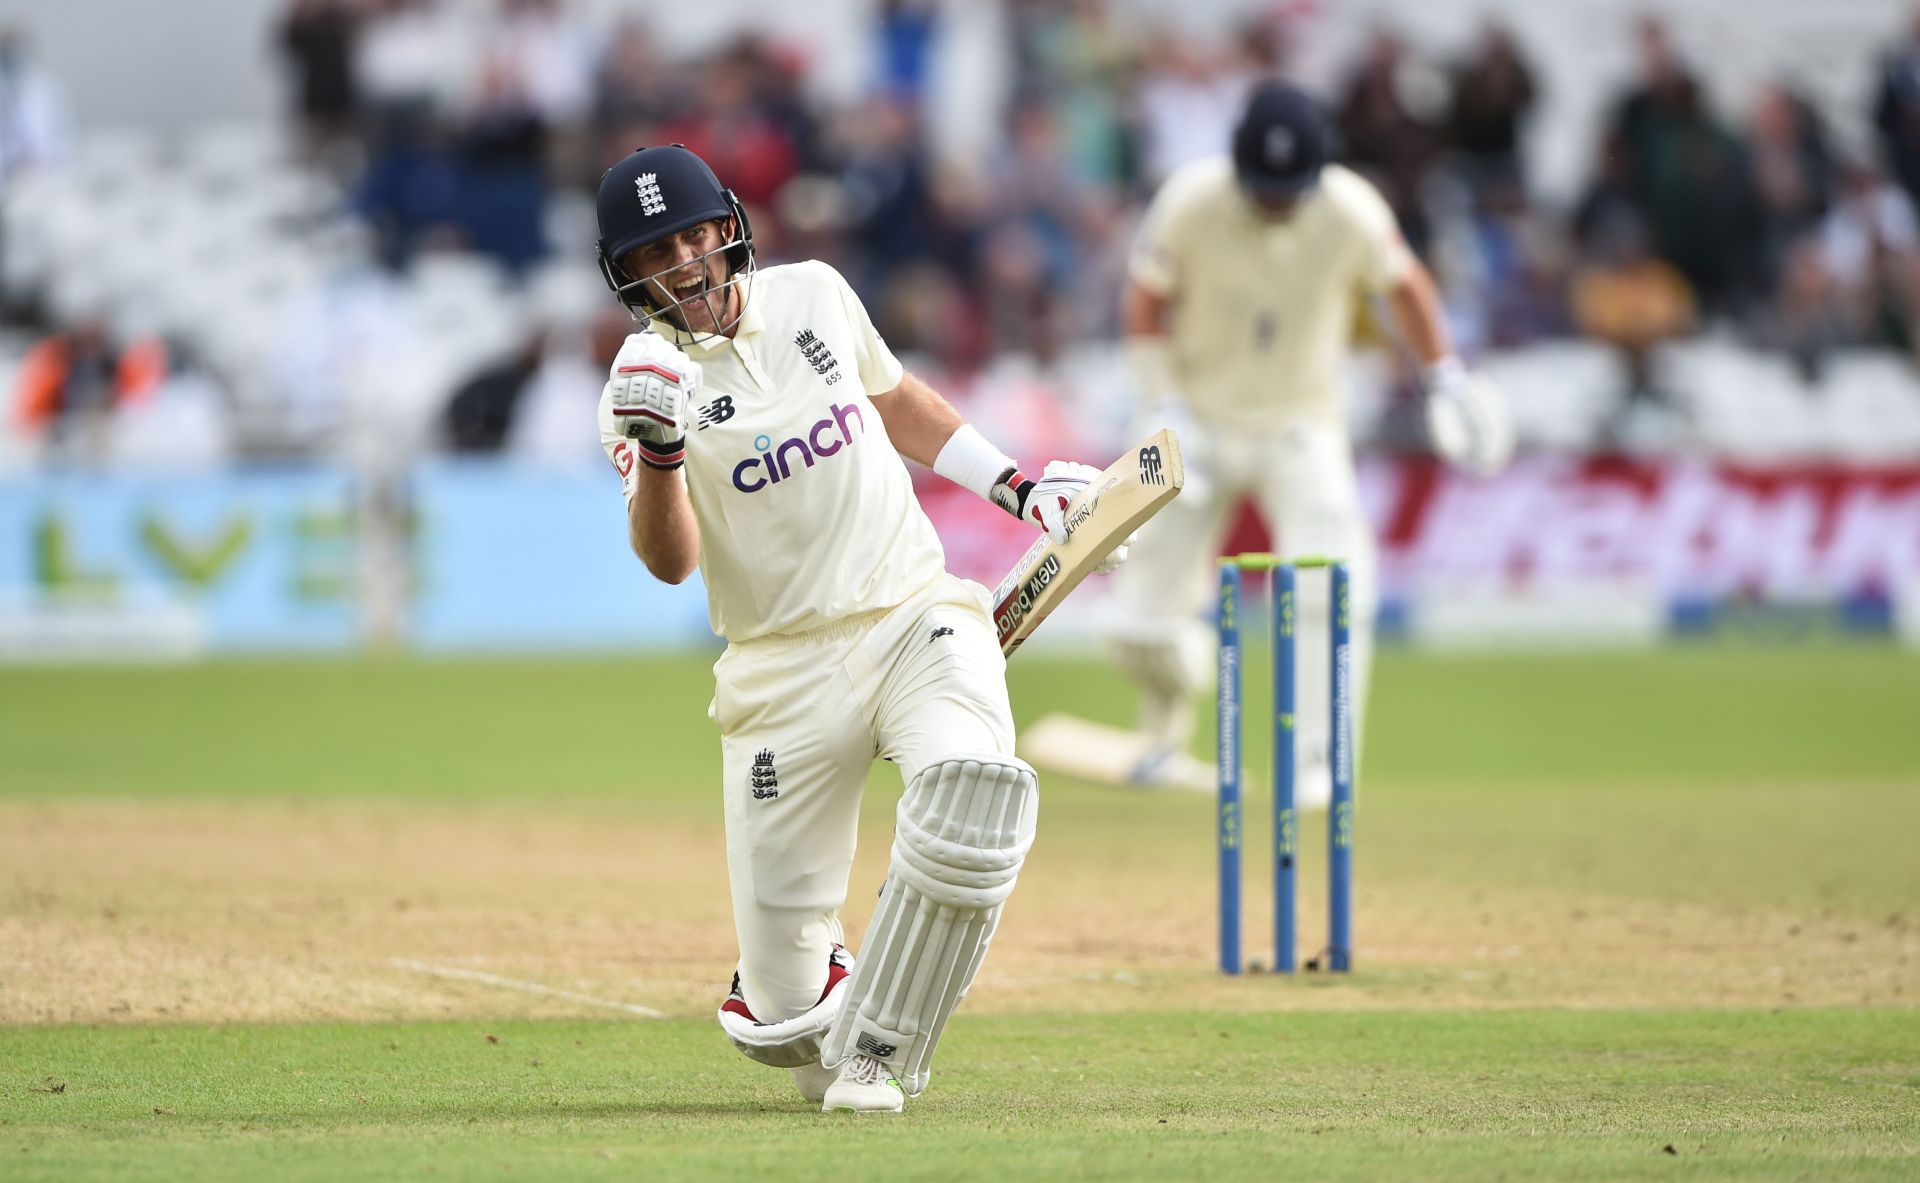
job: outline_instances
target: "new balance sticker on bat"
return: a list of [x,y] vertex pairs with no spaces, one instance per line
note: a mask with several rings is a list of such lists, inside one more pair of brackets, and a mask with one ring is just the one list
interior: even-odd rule
[[1144,484],[1162,486],[1166,484],[1163,460],[1160,449],[1157,445],[1141,447],[1138,454],[1140,480]]
[[[1013,629],[1030,611],[1034,602],[1060,572],[1060,560],[1058,554],[1048,554],[1038,569],[1017,589],[1009,588],[997,597],[995,618],[997,627],[1003,635]],[[1035,546],[1044,545],[1044,540]]]

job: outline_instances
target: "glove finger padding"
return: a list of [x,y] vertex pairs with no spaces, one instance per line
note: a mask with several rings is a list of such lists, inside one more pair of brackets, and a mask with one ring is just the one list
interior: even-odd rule
[[640,335],[643,345],[622,355],[611,376],[613,414],[624,436],[636,442],[641,459],[654,468],[677,468],[683,461],[688,406],[700,380],[699,365],[662,340],[652,349],[643,344],[649,335]]
[[1052,461],[1046,465],[1040,480],[1036,482],[1024,500],[1024,516],[1033,521],[1057,544],[1067,542],[1068,534],[1065,525],[1068,507],[1100,474],[1099,470],[1084,464],[1068,461]]

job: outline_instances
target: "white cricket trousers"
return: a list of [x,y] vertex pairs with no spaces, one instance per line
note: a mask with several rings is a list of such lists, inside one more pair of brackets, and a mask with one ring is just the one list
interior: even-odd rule
[[762,1023],[789,1019],[816,1005],[825,986],[831,944],[843,941],[839,912],[846,898],[863,789],[876,757],[894,762],[904,785],[929,764],[959,753],[1014,755],[1014,731],[1005,681],[1005,666],[991,621],[987,589],[945,573],[929,587],[895,608],[857,616],[813,632],[731,644],[715,666],[716,691],[710,713],[722,732],[724,811],[732,901],[740,954],[739,971],[747,1005]]
[[[1243,497],[1253,498],[1282,558],[1326,556],[1344,559],[1349,566],[1356,736],[1360,733],[1369,674],[1377,590],[1375,544],[1361,501],[1347,432],[1330,424],[1304,423],[1263,433],[1188,426],[1182,433],[1182,451],[1188,465],[1188,488],[1141,529],[1128,561],[1114,573],[1120,618],[1115,633],[1136,639],[1163,638],[1180,651],[1181,659],[1127,672],[1138,680],[1157,681],[1173,711],[1191,713],[1191,701],[1209,684],[1214,635],[1211,623],[1218,582],[1216,563],[1232,511]],[[1302,771],[1325,763],[1329,646],[1327,583],[1323,572],[1303,571],[1298,584],[1297,683]]]

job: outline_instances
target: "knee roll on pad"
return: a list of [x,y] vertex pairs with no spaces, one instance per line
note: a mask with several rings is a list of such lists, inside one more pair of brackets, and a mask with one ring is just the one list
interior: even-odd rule
[[890,872],[861,952],[846,1002],[827,1036],[821,1059],[830,1068],[859,1053],[888,1062],[908,1095],[917,1095],[926,1086],[932,1053],[945,1024],[977,972],[1034,837],[1037,808],[1036,776],[1024,762],[1003,756],[959,756],[927,766],[908,786],[898,808]]

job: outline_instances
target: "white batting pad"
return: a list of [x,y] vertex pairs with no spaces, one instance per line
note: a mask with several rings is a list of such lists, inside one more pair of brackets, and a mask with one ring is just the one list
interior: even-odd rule
[[909,784],[898,807],[890,873],[860,953],[847,1000],[827,1036],[821,1059],[830,1068],[859,1053],[887,1062],[909,1096],[926,1088],[933,1052],[944,1026],[977,972],[1034,836],[1038,804],[1034,770],[1018,759],[996,756],[958,756],[928,766]]

